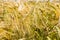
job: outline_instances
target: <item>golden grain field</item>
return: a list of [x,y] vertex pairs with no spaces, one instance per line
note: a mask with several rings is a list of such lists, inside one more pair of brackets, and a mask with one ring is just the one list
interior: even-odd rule
[[19,3],[13,2],[4,2],[1,0],[0,3],[0,40],[60,40],[60,3],[56,3],[47,1],[48,2],[43,2],[37,1],[39,2],[33,1],[23,2]]

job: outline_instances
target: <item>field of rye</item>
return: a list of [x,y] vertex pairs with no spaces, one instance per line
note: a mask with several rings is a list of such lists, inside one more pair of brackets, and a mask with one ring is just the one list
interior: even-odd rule
[[42,2],[38,1],[40,2],[32,1],[18,3],[14,2],[6,2],[0,1],[0,40],[60,40],[60,4],[58,3],[51,2],[47,1],[48,2]]

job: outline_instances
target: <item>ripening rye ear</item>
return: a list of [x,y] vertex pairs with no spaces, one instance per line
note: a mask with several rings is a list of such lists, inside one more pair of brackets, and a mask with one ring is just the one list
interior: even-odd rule
[[56,18],[59,18],[60,14],[60,9],[56,9],[55,14],[56,12]]
[[[49,3],[49,7],[50,5],[54,10],[52,11],[55,11],[56,17],[57,18],[59,18],[60,14],[60,10],[59,3],[58,4],[56,3]],[[57,7],[57,5],[58,5],[58,6]]]
[[0,14],[4,13],[3,12],[3,8],[0,8]]
[[28,12],[29,14],[30,9],[29,5],[27,3],[23,3],[19,5],[21,6],[18,7],[18,11],[23,15],[21,16],[25,16]]

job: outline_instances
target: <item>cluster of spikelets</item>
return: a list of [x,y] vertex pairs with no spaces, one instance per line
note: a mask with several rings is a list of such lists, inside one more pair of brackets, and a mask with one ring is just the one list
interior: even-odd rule
[[38,2],[28,1],[30,2],[26,2],[22,3],[22,7],[20,11],[20,9],[21,5],[20,7],[18,3],[17,5],[18,5],[17,7],[15,3],[7,2],[0,2],[0,40],[60,40],[60,16],[59,18],[60,14],[60,4],[59,3],[57,4],[49,2],[41,3],[42,2]]

